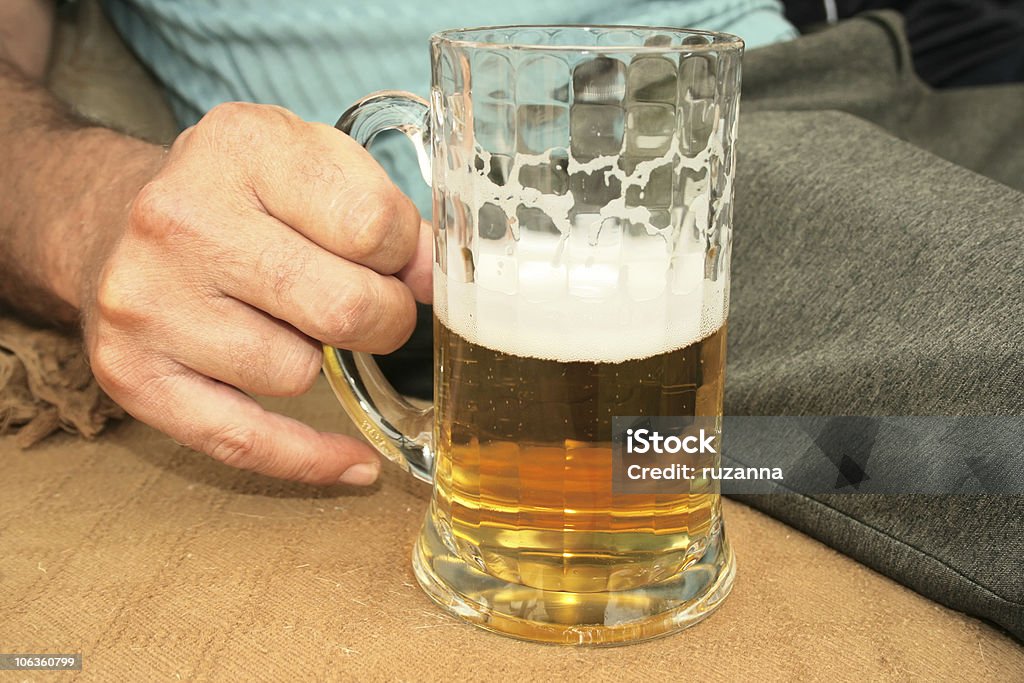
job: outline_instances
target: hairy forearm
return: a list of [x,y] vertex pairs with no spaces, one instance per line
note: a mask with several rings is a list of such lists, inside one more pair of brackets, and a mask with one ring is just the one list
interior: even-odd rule
[[60,324],[74,324],[96,255],[120,235],[128,203],[157,169],[164,152],[162,148],[96,125],[77,116],[44,89],[7,62],[0,60],[0,219],[0,305],[43,321]]

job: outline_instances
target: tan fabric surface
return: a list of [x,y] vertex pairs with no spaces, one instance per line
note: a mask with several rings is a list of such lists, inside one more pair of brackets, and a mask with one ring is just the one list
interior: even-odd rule
[[[1024,649],[989,626],[935,604],[773,520],[739,504],[726,504],[727,527],[738,553],[739,573],[735,589],[719,612],[691,630],[651,643],[605,650],[585,650],[523,643],[485,632],[443,614],[416,586],[409,564],[411,545],[425,510],[427,490],[388,465],[381,484],[367,491],[339,487],[320,490],[232,470],[179,446],[137,422],[126,421],[91,443],[61,434],[26,452],[15,447],[10,436],[0,440],[0,651],[84,652],[83,680],[509,680],[662,680],[691,677],[712,680],[971,680],[1024,681]],[[351,428],[322,381],[310,395],[275,404],[321,428]],[[56,674],[36,674],[32,680],[52,680]]]

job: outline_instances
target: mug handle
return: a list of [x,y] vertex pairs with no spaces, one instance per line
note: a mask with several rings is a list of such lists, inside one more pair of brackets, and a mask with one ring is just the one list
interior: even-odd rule
[[[432,441],[434,407],[417,408],[406,401],[389,383],[370,354],[353,352],[324,345],[324,371],[330,385],[341,404],[363,434],[383,455],[420,480],[432,484],[434,455]],[[430,158],[428,152],[430,136],[430,106],[424,99],[410,93],[398,91],[381,91],[362,98],[341,115],[335,127],[366,148],[381,131],[399,130],[412,141],[417,153],[421,173],[428,186],[431,181]]]

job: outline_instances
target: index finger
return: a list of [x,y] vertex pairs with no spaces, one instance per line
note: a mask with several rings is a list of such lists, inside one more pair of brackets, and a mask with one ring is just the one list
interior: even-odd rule
[[414,204],[389,178],[384,170],[366,150],[348,136],[330,126],[299,120],[286,129],[285,138],[274,146],[275,156],[271,163],[264,162],[251,179],[255,193],[268,213],[334,254],[368,267],[384,275],[394,274],[407,265],[416,251],[419,234],[420,216]]
[[[237,389],[190,371],[164,377],[159,388],[160,402],[148,402],[131,406],[130,412],[137,418],[167,434],[180,443],[207,454],[228,465],[273,477],[323,485],[338,483],[364,485],[372,483],[379,473],[380,461],[375,449],[359,439],[341,434],[319,432],[296,420],[268,411]],[[172,412],[165,409],[168,405],[176,406]]]

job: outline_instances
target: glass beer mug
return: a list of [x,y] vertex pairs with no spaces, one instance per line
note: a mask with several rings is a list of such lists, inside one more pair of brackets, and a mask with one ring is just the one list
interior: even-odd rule
[[724,532],[716,483],[704,481],[685,494],[617,494],[612,487],[612,416],[679,415],[721,420],[728,302],[733,184],[742,41],[734,36],[702,31],[644,27],[520,26],[446,31],[431,37],[432,82],[430,103],[408,93],[382,92],[364,98],[342,116],[337,126],[364,146],[384,130],[399,130],[412,140],[433,190],[435,401],[427,410],[413,408],[391,389],[369,356],[327,347],[324,368],[334,391],[363,433],[383,454],[433,487],[432,501],[413,553],[414,572],[423,589],[445,609],[489,630],[540,642],[611,645],[654,637],[686,627],[707,615],[728,595],[736,569]]

